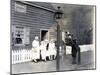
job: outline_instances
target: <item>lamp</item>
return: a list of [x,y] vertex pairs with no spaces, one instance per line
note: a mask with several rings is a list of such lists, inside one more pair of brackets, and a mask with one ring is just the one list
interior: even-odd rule
[[57,8],[59,9],[57,10],[56,11],[54,16],[57,22],[57,56],[56,67],[57,71],[59,71],[60,63],[59,65],[60,61],[59,57],[60,59],[59,54],[60,42],[60,26],[59,22],[63,15],[62,9],[61,11],[60,8],[62,7],[58,6]]
[[62,7],[58,6],[58,8],[57,6],[58,10],[56,10],[55,15],[55,19],[61,19],[63,14],[62,10],[59,9]]

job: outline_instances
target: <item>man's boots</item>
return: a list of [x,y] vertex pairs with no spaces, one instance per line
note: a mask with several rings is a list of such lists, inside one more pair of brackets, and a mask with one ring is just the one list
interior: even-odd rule
[[76,64],[76,57],[73,57],[72,64]]

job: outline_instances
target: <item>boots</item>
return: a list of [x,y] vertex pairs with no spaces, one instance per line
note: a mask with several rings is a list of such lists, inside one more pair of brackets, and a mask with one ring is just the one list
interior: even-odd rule
[[76,64],[76,57],[73,57],[72,64]]

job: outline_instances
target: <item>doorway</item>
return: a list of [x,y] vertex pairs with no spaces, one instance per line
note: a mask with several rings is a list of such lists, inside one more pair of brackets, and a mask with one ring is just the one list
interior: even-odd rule
[[48,30],[46,29],[41,29],[40,32],[40,41],[42,41],[46,39],[48,39]]

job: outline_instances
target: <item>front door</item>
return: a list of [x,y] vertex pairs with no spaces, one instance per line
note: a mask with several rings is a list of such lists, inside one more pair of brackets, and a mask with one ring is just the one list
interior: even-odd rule
[[44,29],[40,30],[40,40],[42,41],[46,39],[48,39],[48,30]]

